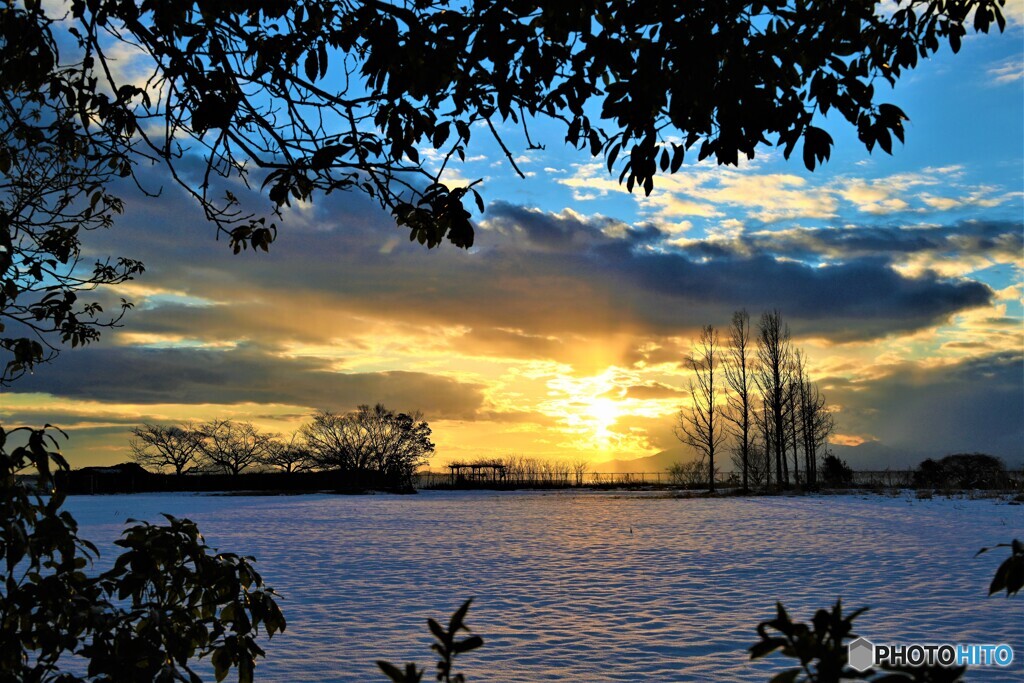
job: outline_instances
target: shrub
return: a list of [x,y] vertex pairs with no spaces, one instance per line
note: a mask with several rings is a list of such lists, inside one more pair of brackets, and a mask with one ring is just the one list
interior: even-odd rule
[[838,457],[831,454],[825,456],[822,462],[821,474],[822,480],[827,486],[850,486],[853,482],[853,472],[846,462]]
[[[261,625],[268,638],[285,628],[285,620],[274,599],[274,591],[265,586],[249,559],[207,548],[194,523],[169,517],[166,527],[144,523],[128,528],[116,543],[125,550],[109,571],[90,577],[85,571],[98,552],[94,545],[78,536],[76,520],[62,507],[65,497],[52,474],[69,470],[52,436],[44,429],[18,429],[7,432],[0,427],[0,492],[4,514],[0,538],[0,580],[5,588],[0,596],[0,667],[6,680],[115,681],[200,680],[189,665],[197,658],[209,657],[219,681],[236,667],[240,681],[251,681],[256,659],[264,654],[256,641]],[[61,669],[69,659],[84,658],[88,664],[85,678]],[[6,450],[9,434],[27,432],[26,445]],[[17,474],[30,467],[38,473],[33,481]]]

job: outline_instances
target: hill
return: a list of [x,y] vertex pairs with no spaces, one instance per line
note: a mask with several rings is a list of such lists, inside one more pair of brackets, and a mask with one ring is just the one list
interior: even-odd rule
[[673,462],[686,462],[695,458],[691,448],[681,445],[658,452],[652,455],[633,459],[617,459],[594,463],[590,468],[591,472],[612,473],[658,472],[666,470]]

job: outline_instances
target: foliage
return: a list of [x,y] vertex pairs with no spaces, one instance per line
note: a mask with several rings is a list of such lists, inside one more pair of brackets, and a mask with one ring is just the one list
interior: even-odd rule
[[846,461],[830,453],[826,455],[822,463],[822,478],[825,484],[829,486],[846,486],[853,483],[853,472]]
[[1024,542],[1015,539],[1010,543],[1001,543],[991,547],[986,547],[979,550],[975,557],[995,548],[1006,547],[1011,548],[1011,555],[998,568],[989,588],[989,595],[1005,590],[1007,597],[1017,594],[1024,586]]
[[[4,589],[0,597],[3,639],[0,643],[0,669],[16,680],[37,681],[115,680],[119,681],[200,680],[189,664],[197,658],[210,658],[219,681],[234,667],[241,681],[251,681],[256,659],[264,654],[256,641],[261,627],[269,637],[285,629],[285,620],[274,599],[274,591],[266,587],[248,559],[207,548],[193,522],[168,517],[166,527],[144,523],[128,528],[116,544],[125,549],[109,571],[90,577],[85,571],[98,554],[94,545],[78,536],[76,520],[62,508],[65,496],[55,485],[54,472],[69,469],[47,429],[18,428],[7,433],[0,427],[0,472],[4,512],[0,551]],[[86,658],[86,677],[63,670],[69,660]],[[26,444],[7,450],[7,440],[21,432]],[[26,467],[36,470],[34,482],[18,476]]]
[[950,454],[937,461],[930,458],[921,462],[914,474],[914,486],[922,487],[968,489],[973,488],[998,488],[1006,485],[1006,473],[1005,464],[997,457],[981,453]]
[[165,467],[171,467],[176,475],[185,474],[198,463],[198,458],[201,454],[206,436],[202,429],[190,422],[186,422],[182,426],[172,425],[167,426],[147,423],[132,429],[132,437],[129,442],[133,462],[145,467],[161,470]]
[[[428,626],[436,641],[431,647],[438,655],[436,680],[443,683],[464,683],[465,679],[462,673],[454,673],[454,661],[457,656],[481,647],[483,643],[481,636],[471,635],[460,639],[459,634],[463,631],[471,634],[471,630],[463,621],[473,600],[471,599],[463,603],[450,618],[446,629],[433,619],[428,619]],[[393,683],[419,683],[422,679],[424,670],[417,667],[416,663],[407,663],[403,670],[386,661],[381,660],[376,663]]]
[[860,673],[848,666],[848,646],[845,640],[857,637],[852,631],[854,619],[868,609],[863,607],[845,616],[842,611],[841,601],[837,600],[831,611],[819,608],[810,624],[792,621],[781,603],[777,603],[777,617],[761,623],[756,627],[761,640],[748,649],[752,659],[757,659],[778,651],[786,657],[795,658],[799,665],[781,672],[770,680],[774,683],[793,683],[797,681],[812,683],[837,683],[842,680],[865,679],[877,682],[927,681],[936,683],[958,681],[967,667],[945,669],[939,666],[905,667],[884,667],[886,672],[876,672],[873,668]]

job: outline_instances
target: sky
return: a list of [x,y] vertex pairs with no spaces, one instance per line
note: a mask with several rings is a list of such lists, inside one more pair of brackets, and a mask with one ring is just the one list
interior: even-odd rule
[[[688,402],[686,354],[703,324],[726,328],[734,310],[779,310],[835,415],[834,447],[854,467],[899,466],[954,452],[981,451],[1024,465],[1024,3],[1010,2],[1006,34],[969,37],[957,56],[945,48],[878,97],[901,107],[908,116],[905,144],[868,153],[845,123],[832,119],[824,124],[836,141],[831,160],[812,173],[771,146],[737,168],[689,162],[675,175],[657,177],[652,195],[628,194],[600,162],[563,144],[563,133],[538,121],[530,132],[546,148],[529,151],[511,123],[501,131],[520,145],[516,161],[527,177],[517,178],[498,147],[477,130],[465,163],[445,171],[453,186],[478,178],[487,209],[477,217],[474,248],[421,248],[368,198],[339,192],[292,208],[270,253],[234,255],[187,197],[155,168],[139,169],[144,185],[164,188],[158,199],[125,188],[126,213],[111,230],[84,240],[90,256],[122,255],[145,261],[146,274],[100,297],[126,297],[137,305],[120,327],[85,349],[75,349],[0,394],[0,419],[5,425],[55,423],[71,435],[64,449],[74,467],[127,461],[129,431],[135,424],[223,418],[250,420],[267,430],[288,435],[319,409],[342,411],[379,402],[400,411],[420,410],[433,429],[436,467],[453,460],[511,455],[603,461],[641,458],[679,445],[672,430],[677,412]],[[431,149],[419,150],[428,164],[437,162]]]

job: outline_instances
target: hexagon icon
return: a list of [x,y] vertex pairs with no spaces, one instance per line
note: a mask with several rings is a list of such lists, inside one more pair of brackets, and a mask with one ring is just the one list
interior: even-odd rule
[[848,664],[855,670],[859,672],[864,672],[873,666],[874,662],[874,646],[872,642],[862,637],[860,637],[848,644]]

